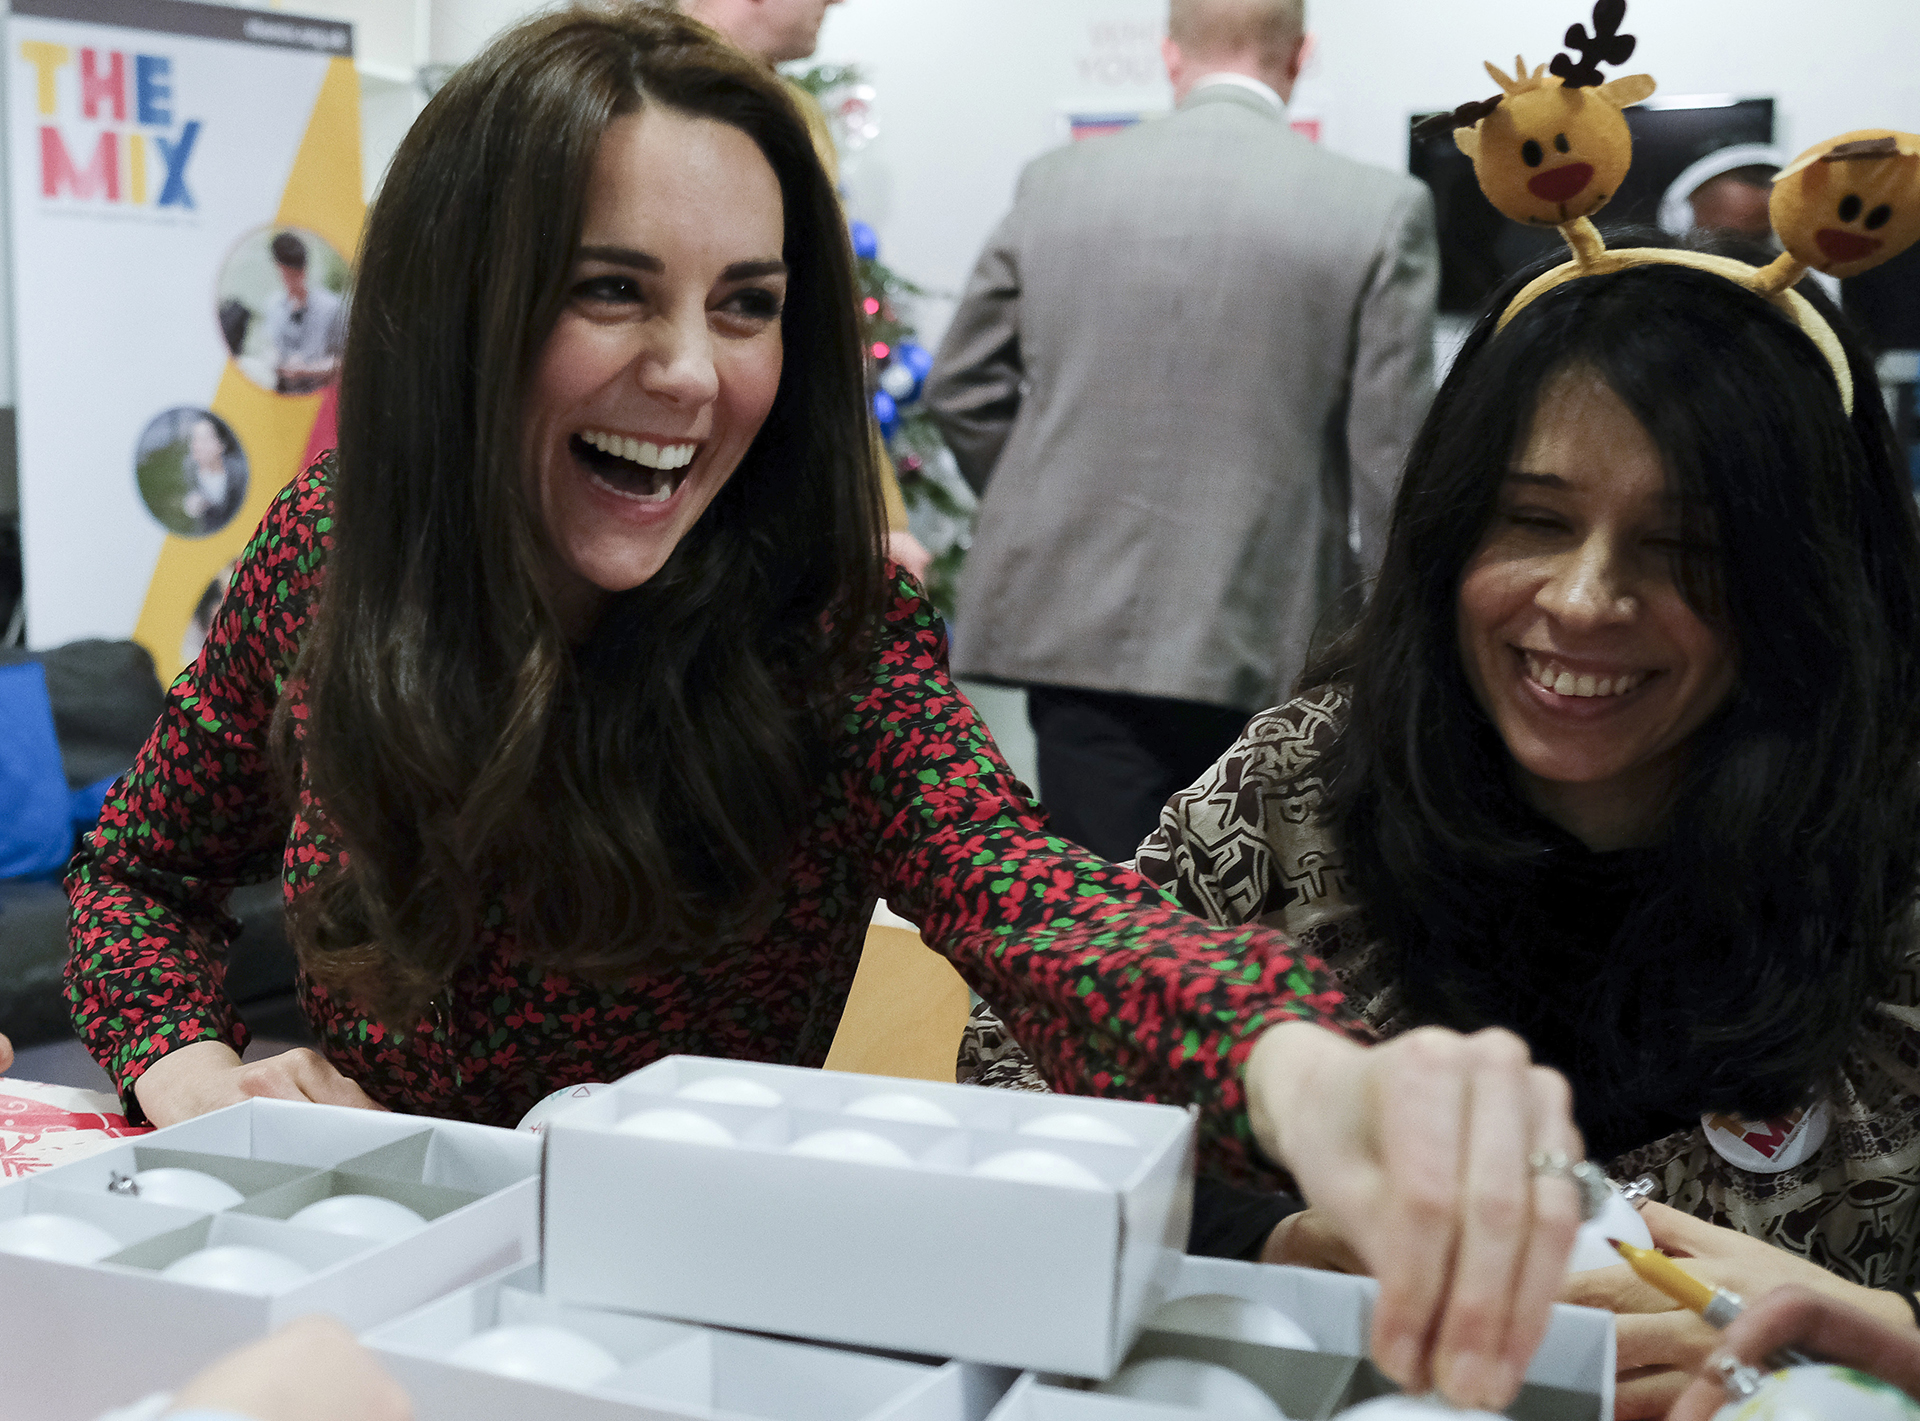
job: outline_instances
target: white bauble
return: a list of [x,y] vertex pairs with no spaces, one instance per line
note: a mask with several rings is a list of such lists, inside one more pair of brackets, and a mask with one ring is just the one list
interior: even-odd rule
[[1213,1421],[1289,1421],[1282,1409],[1252,1381],[1225,1367],[1186,1358],[1160,1357],[1129,1365],[1111,1380],[1098,1384],[1096,1392],[1194,1409],[1198,1409]]
[[960,1123],[957,1118],[941,1106],[920,1096],[904,1092],[882,1092],[862,1097],[846,1106],[842,1112],[850,1116],[956,1129]]
[[575,1105],[609,1088],[607,1083],[592,1082],[559,1088],[544,1097],[526,1112],[517,1124],[517,1129],[538,1134],[553,1120]]
[[620,1369],[620,1363],[600,1345],[568,1329],[549,1324],[520,1324],[494,1328],[469,1338],[448,1355],[457,1364],[511,1378],[571,1387],[586,1387],[598,1383]]
[[1082,1189],[1105,1190],[1109,1187],[1095,1174],[1074,1160],[1054,1152],[1032,1149],[1016,1149],[996,1154],[974,1165],[970,1172],[977,1176],[1018,1182],[1043,1184]]
[[895,1142],[868,1131],[841,1128],[823,1130],[808,1135],[789,1146],[789,1153],[817,1158],[892,1167],[911,1167],[911,1156]]
[[1092,1114],[1080,1112],[1056,1112],[1037,1118],[1018,1127],[1018,1133],[1029,1136],[1132,1147],[1138,1145],[1134,1137],[1119,1127]]
[[291,1224],[320,1231],[386,1243],[413,1234],[426,1227],[426,1220],[414,1210],[384,1197],[361,1194],[345,1194],[322,1199],[296,1212],[289,1220]]
[[280,1253],[248,1245],[225,1245],[200,1250],[180,1258],[163,1270],[160,1276],[175,1281],[239,1292],[270,1294],[285,1290],[310,1276],[310,1270],[303,1264]]
[[734,1136],[726,1127],[706,1116],[689,1110],[661,1108],[642,1111],[620,1120],[614,1128],[619,1132],[657,1140],[714,1145],[734,1144]]
[[692,1082],[675,1092],[678,1098],[715,1103],[768,1108],[784,1104],[783,1097],[765,1084],[747,1078],[730,1076],[713,1076]]
[[1318,1351],[1316,1341],[1297,1322],[1270,1306],[1228,1294],[1197,1294],[1174,1299],[1161,1306],[1148,1321],[1147,1328],[1197,1335],[1227,1338],[1303,1351]]
[[1763,1379],[1754,1395],[1730,1403],[1715,1414],[1714,1421],[1920,1421],[1920,1404],[1895,1387],[1849,1368],[1825,1364],[1787,1368]]
[[85,1220],[55,1213],[30,1213],[0,1222],[0,1252],[70,1263],[92,1263],[120,1250],[121,1242],[103,1229]]
[[229,1184],[208,1173],[184,1168],[163,1167],[139,1171],[132,1177],[138,1197],[146,1202],[191,1209],[203,1212],[220,1212],[242,1203],[245,1197]]

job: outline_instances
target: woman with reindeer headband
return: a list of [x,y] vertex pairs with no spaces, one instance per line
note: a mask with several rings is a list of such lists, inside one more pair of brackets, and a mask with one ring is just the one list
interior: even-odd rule
[[[1462,350],[1409,457],[1377,585],[1361,624],[1305,673],[1297,699],[1259,716],[1211,773],[1171,801],[1136,866],[1218,924],[1272,923],[1328,962],[1371,1027],[1386,1039],[1420,1025],[1511,1028],[1570,1079],[1588,1152],[1623,1183],[1647,1175],[1653,1236],[1707,1279],[1753,1297],[1776,1282],[1804,1281],[1911,1328],[1920,1226],[1920,531],[1868,359],[1792,286],[1808,268],[1851,276],[1920,235],[1920,137],[1869,130],[1819,144],[1782,172],[1770,202],[1785,254],[1766,269],[1690,250],[1608,250],[1591,220],[1627,170],[1630,138],[1620,107],[1653,91],[1644,75],[1602,83],[1596,61],[1627,58],[1618,2],[1568,36],[1586,60],[1500,74],[1501,95],[1450,116],[1489,196],[1511,218],[1562,229],[1573,259],[1500,292]],[[1619,1268],[1579,1276],[1572,1295],[1620,1311],[1621,1418],[1663,1414],[1713,1334]]]

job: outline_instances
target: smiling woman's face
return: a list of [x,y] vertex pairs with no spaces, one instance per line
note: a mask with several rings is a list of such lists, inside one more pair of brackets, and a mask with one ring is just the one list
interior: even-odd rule
[[525,407],[526,467],[554,560],[550,579],[563,622],[573,634],[583,633],[604,595],[641,585],[655,574],[736,469],[772,407],[782,368],[781,308],[786,295],[782,199],[777,177],[754,141],[737,128],[655,107],[612,121],[601,139],[588,192],[580,246],[563,309],[537,360]]
[[1656,835],[1689,740],[1726,700],[1736,680],[1736,661],[1724,633],[1704,621],[1683,596],[1675,571],[1688,537],[1656,443],[1610,387],[1591,371],[1573,370],[1545,385],[1530,432],[1503,483],[1492,521],[1463,573],[1458,600],[1458,638],[1467,680],[1516,763],[1523,791],[1537,808],[1597,850],[1644,842]]

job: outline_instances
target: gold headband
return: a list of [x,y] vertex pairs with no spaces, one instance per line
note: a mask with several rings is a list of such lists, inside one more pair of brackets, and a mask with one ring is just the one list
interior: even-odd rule
[[1514,297],[1497,323],[1501,329],[1540,294],[1569,280],[1653,264],[1672,264],[1713,272],[1774,303],[1807,334],[1831,366],[1847,412],[1853,411],[1853,384],[1845,350],[1826,319],[1792,288],[1810,268],[1838,278],[1854,276],[1895,256],[1920,239],[1920,136],[1885,129],[1854,131],[1815,145],[1776,175],[1769,207],[1770,222],[1785,251],[1764,269],[1721,256],[1661,248],[1608,249],[1590,218],[1610,200],[1631,163],[1631,135],[1621,110],[1654,92],[1654,79],[1639,74],[1602,82],[1600,64],[1621,65],[1633,52],[1635,38],[1619,32],[1626,0],[1596,0],[1592,35],[1576,23],[1565,40],[1582,55],[1578,62],[1565,53],[1531,71],[1518,57],[1512,77],[1487,64],[1502,93],[1430,121],[1421,128],[1451,127],[1458,146],[1471,158],[1483,193],[1504,216],[1529,225],[1557,227],[1572,250],[1572,259],[1535,279]]

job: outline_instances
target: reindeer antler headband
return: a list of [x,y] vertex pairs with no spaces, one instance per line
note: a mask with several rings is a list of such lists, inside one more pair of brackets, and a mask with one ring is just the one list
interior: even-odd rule
[[1569,28],[1564,42],[1581,54],[1578,63],[1565,53],[1531,72],[1518,56],[1512,77],[1487,64],[1502,93],[1422,124],[1423,131],[1452,127],[1457,145],[1472,159],[1479,186],[1497,209],[1517,222],[1558,228],[1572,250],[1572,260],[1538,277],[1515,296],[1499,320],[1501,329],[1543,292],[1570,280],[1648,264],[1674,264],[1710,271],[1766,298],[1792,317],[1830,363],[1848,413],[1854,408],[1852,380],[1844,349],[1825,319],[1792,288],[1810,268],[1837,277],[1854,276],[1902,252],[1920,238],[1920,136],[1888,130],[1858,130],[1813,146],[1777,175],[1770,202],[1770,220],[1785,252],[1765,268],[1702,253],[1656,248],[1609,250],[1590,218],[1612,197],[1631,162],[1631,134],[1621,110],[1653,94],[1656,81],[1640,74],[1603,82],[1599,65],[1621,65],[1633,54],[1635,38],[1620,32],[1626,0],[1596,0],[1591,36],[1579,23]]

